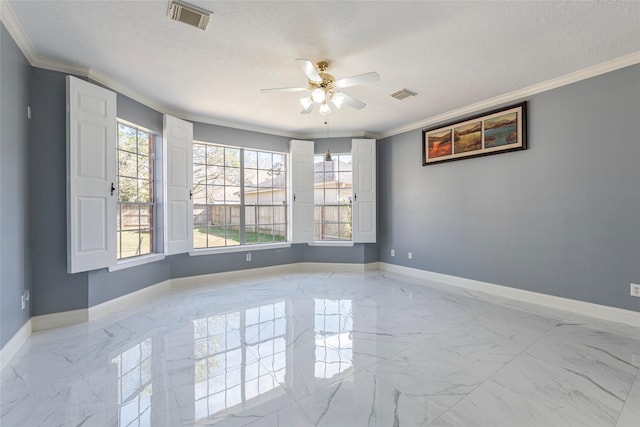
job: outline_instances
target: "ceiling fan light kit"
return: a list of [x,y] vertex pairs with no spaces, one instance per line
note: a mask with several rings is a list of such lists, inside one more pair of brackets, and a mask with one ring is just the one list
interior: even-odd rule
[[313,91],[311,97],[312,101],[318,103],[322,103],[326,100],[326,96],[324,91],[322,89],[318,88]]
[[331,110],[327,103],[325,102],[323,102],[320,107],[320,114],[325,115],[331,112]]
[[297,59],[296,62],[308,78],[308,84],[306,88],[295,87],[262,89],[263,93],[279,92],[310,91],[310,95],[299,99],[303,109],[300,114],[307,114],[311,112],[315,104],[320,104],[319,113],[325,116],[331,112],[329,101],[339,110],[344,102],[356,109],[362,109],[367,105],[363,102],[344,93],[337,90],[347,87],[376,82],[380,80],[380,76],[375,72],[371,72],[358,75],[337,80],[330,74],[326,73],[328,66],[327,61],[320,61],[314,66],[312,62],[306,59]]

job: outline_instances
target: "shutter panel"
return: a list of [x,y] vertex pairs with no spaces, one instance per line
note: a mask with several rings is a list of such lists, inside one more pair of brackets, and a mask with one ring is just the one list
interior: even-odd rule
[[193,125],[189,122],[184,121],[171,116],[165,115],[163,133],[166,164],[165,182],[166,180],[165,227],[164,233],[165,241],[165,253],[171,255],[190,251],[193,246],[193,220],[191,195],[193,175],[192,157],[193,143]]
[[67,97],[67,242],[68,273],[75,273],[108,267],[116,264],[116,231],[117,213],[116,152],[117,146],[116,123],[116,93],[71,76],[66,77]]
[[310,141],[290,140],[291,175],[292,213],[292,243],[311,243],[314,239],[314,142]]
[[353,168],[353,185],[354,193],[353,216],[353,239],[354,243],[376,243],[376,237],[376,140],[370,139],[353,139],[352,144]]

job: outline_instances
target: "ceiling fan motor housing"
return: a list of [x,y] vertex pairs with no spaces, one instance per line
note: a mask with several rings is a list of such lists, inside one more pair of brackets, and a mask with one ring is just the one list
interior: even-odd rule
[[330,90],[334,89],[335,78],[330,74],[324,72],[327,70],[329,64],[325,61],[321,61],[316,64],[316,68],[318,69],[319,73],[318,73],[322,80],[321,82],[310,80],[308,80],[310,90],[320,88],[325,90]]

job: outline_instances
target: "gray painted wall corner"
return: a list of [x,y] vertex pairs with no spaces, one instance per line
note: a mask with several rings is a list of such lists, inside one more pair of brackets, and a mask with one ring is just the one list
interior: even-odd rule
[[25,290],[31,291],[31,273],[29,255],[29,214],[30,210],[29,197],[29,121],[27,117],[27,107],[29,103],[29,87],[30,65],[2,23],[0,27],[0,61],[1,65],[0,82],[0,192],[0,273],[0,348],[2,348],[29,319],[31,312],[29,303],[22,310],[21,297]]

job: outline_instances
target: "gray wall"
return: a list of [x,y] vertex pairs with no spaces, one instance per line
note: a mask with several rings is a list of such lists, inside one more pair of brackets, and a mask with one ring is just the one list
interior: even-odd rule
[[[589,302],[640,311],[640,300],[629,296],[629,282],[640,283],[640,144],[638,129],[640,118],[640,66],[636,65],[530,97],[529,102],[529,150],[426,166],[421,165],[421,131],[413,131],[384,139],[378,144],[379,224],[380,261]],[[407,260],[407,251],[413,251],[413,260]],[[392,248],[396,249],[396,257],[389,256]]]
[[30,185],[31,205],[30,225],[32,232],[31,258],[33,269],[32,316],[86,308],[88,297],[88,273],[68,274],[66,260],[66,119],[65,107],[66,103],[65,74],[33,67],[31,83],[31,103],[32,109],[31,132],[31,150],[30,167],[32,172]]
[[2,24],[0,26],[0,177],[0,349],[5,345],[28,319],[30,315],[29,305],[22,311],[20,302],[23,290],[30,290],[29,233],[28,220],[29,212],[29,123],[26,115],[29,98],[29,83],[30,65]]
[[[32,255],[33,269],[33,315],[41,315],[90,307],[169,279],[174,278],[301,262],[361,263],[374,261],[375,245],[356,245],[352,248],[309,247],[305,245],[295,245],[290,248],[252,252],[252,262],[245,262],[245,252],[191,257],[185,254],[169,257],[162,261],[113,272],[104,269],[71,275],[66,272],[66,183],[65,74],[34,68],[31,79],[33,115],[31,145],[33,149],[31,160],[32,177],[30,190],[33,209],[30,216],[30,224],[37,243],[33,245]],[[288,151],[289,138],[194,122],[194,140],[284,152]],[[118,117],[162,134],[162,114],[118,93],[117,101]],[[327,142],[334,152],[350,151],[350,138],[338,138],[318,142],[317,153],[323,153]]]

